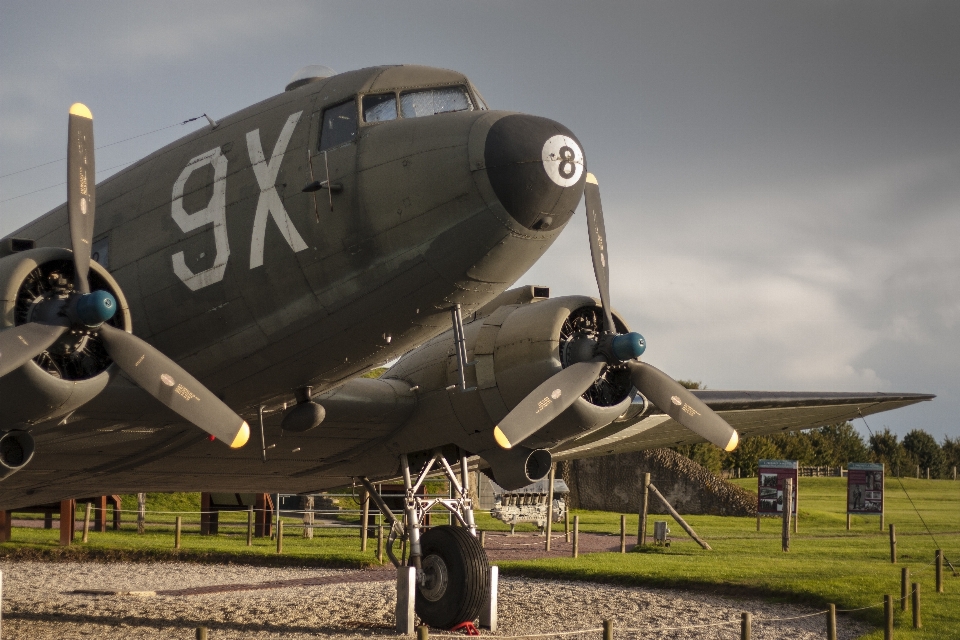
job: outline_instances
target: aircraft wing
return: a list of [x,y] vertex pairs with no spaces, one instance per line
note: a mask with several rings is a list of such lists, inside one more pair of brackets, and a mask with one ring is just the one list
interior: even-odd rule
[[[739,432],[741,438],[814,428],[848,421],[859,417],[890,410],[933,399],[935,395],[906,393],[825,393],[695,390],[695,395],[721,416]],[[563,443],[552,451],[556,460],[567,460],[703,442],[704,440],[652,406],[648,411],[633,419],[617,421],[574,440]]]

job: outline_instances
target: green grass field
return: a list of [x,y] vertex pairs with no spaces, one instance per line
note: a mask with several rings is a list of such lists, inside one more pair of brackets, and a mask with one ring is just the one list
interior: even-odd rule
[[[761,532],[756,531],[756,518],[689,516],[687,520],[715,549],[709,553],[688,540],[680,527],[671,521],[672,547],[630,552],[586,554],[577,559],[563,558],[499,563],[503,574],[704,590],[735,596],[751,596],[821,606],[832,602],[840,609],[853,609],[881,603],[884,593],[899,597],[901,566],[910,567],[912,580],[921,584],[924,629],[912,631],[909,611],[895,613],[896,638],[960,639],[960,580],[945,566],[945,595],[935,594],[933,559],[936,546],[896,479],[887,479],[886,523],[897,525],[899,564],[890,564],[888,532],[880,530],[878,517],[853,517],[852,531],[846,531],[845,478],[800,478],[799,534],[794,534],[789,554],[781,551],[780,520],[763,518]],[[317,528],[313,541],[301,538],[298,518],[285,518],[284,554],[277,557],[275,540],[255,539],[252,547],[246,547],[246,513],[220,513],[220,536],[200,536],[197,516],[186,517],[181,551],[173,551],[172,514],[149,515],[146,534],[136,534],[133,514],[126,514],[122,532],[91,533],[89,543],[58,547],[58,530],[14,528],[12,542],[0,545],[0,554],[15,558],[180,559],[194,561],[357,567],[375,564],[376,540],[371,539],[367,553],[360,553],[358,527]],[[960,482],[904,479],[905,488],[948,559],[960,562]],[[581,532],[619,534],[619,513],[579,511]],[[198,511],[198,494],[149,495],[149,511]],[[881,639],[882,607],[852,614],[878,628],[864,639]],[[508,530],[508,526],[478,512],[478,525],[485,530]],[[637,515],[628,516],[628,530],[635,541]],[[737,484],[755,490],[756,479],[736,480]],[[124,498],[125,508],[136,505],[133,496]],[[651,516],[651,522],[669,516]],[[351,516],[339,519],[346,524]]]

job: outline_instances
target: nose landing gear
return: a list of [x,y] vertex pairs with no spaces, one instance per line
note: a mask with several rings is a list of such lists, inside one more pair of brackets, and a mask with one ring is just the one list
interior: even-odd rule
[[[474,520],[472,500],[469,496],[469,477],[467,469],[467,456],[461,452],[459,475],[455,472],[440,450],[436,450],[413,479],[411,474],[409,460],[405,453],[400,456],[405,492],[403,523],[394,515],[369,480],[365,477],[359,478],[391,526],[386,547],[387,555],[397,568],[405,564],[394,555],[393,546],[397,540],[405,542],[410,551],[407,565],[416,568],[415,612],[422,622],[435,628],[450,629],[458,624],[475,620],[480,616],[485,602],[489,602],[490,574],[487,556],[478,539]],[[440,469],[452,484],[454,498],[423,498],[416,494],[430,473]],[[423,532],[427,514],[438,505],[451,513],[459,526],[437,526]]]

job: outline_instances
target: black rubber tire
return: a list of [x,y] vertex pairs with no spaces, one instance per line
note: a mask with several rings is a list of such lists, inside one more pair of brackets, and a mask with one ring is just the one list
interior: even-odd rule
[[432,591],[430,599],[425,594],[425,586],[418,582],[415,603],[415,612],[426,625],[440,629],[449,629],[465,621],[473,621],[479,616],[485,595],[489,587],[489,564],[486,554],[479,541],[464,528],[449,526],[439,526],[429,530],[421,537],[422,565],[427,572],[431,566],[436,566],[437,559],[441,560],[447,571],[446,587],[441,594]]

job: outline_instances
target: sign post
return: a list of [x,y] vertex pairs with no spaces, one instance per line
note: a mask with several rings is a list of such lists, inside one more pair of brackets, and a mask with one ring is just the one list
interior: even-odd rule
[[758,463],[758,516],[763,515],[784,516],[784,491],[785,480],[792,479],[792,507],[791,512],[794,518],[794,531],[797,527],[796,523],[798,496],[798,462],[794,460],[773,460],[761,459]]
[[848,470],[847,513],[849,522],[849,515],[875,515],[880,517],[880,527],[883,531],[884,517],[884,463],[848,463]]

